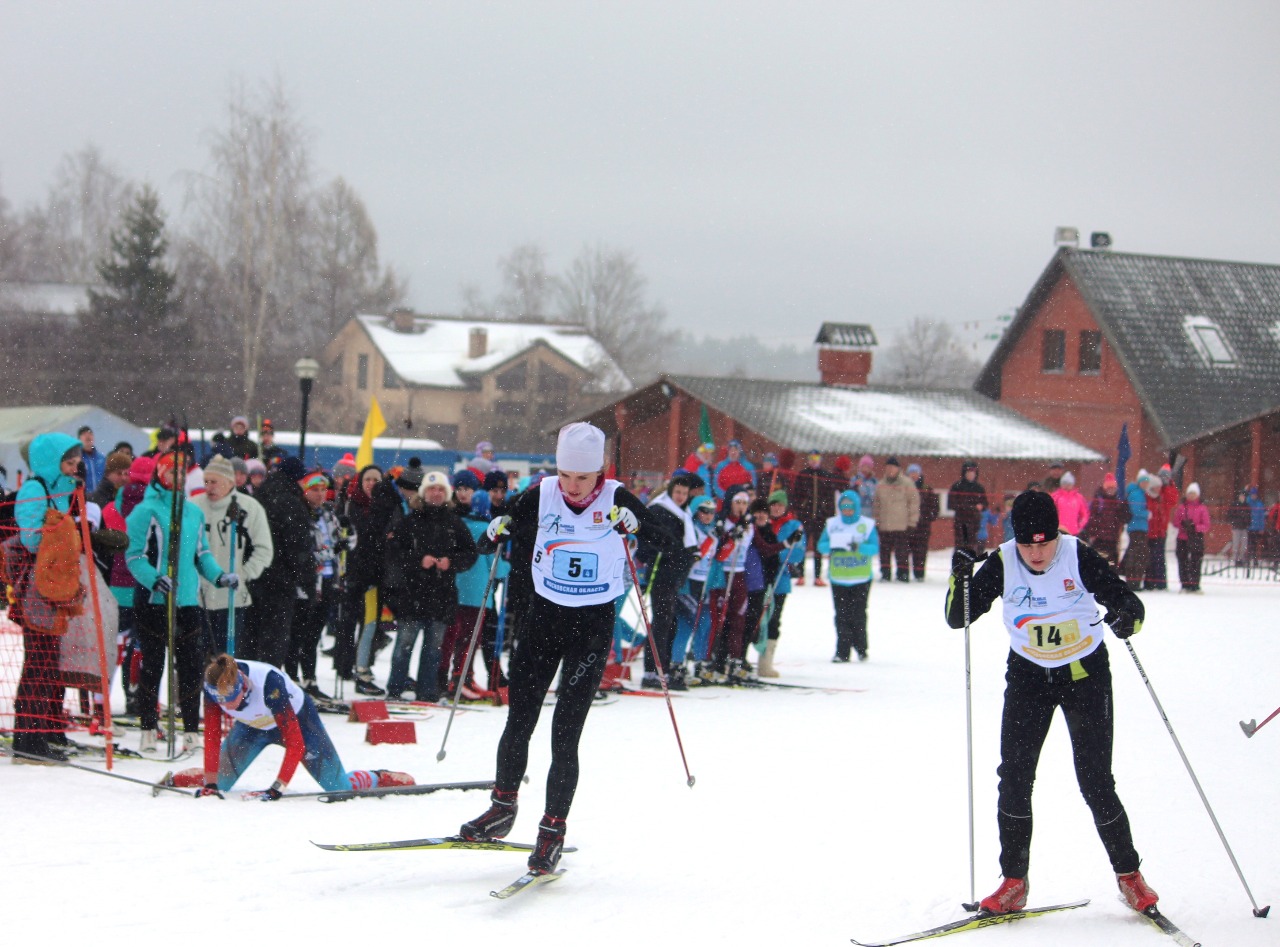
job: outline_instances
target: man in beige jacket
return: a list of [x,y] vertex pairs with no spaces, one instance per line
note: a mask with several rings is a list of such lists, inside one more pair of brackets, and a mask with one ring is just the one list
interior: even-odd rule
[[[256,499],[235,490],[235,469],[228,458],[214,456],[204,468],[205,492],[191,499],[204,513],[207,544],[224,571],[236,573],[240,578],[239,588],[235,590],[235,626],[242,641],[247,608],[252,604],[248,583],[259,577],[274,558],[273,542],[265,512]],[[205,647],[211,655],[228,651],[227,631],[231,590],[217,587],[202,578],[200,588],[200,603],[207,613],[210,637]],[[229,509],[233,498],[241,515],[237,529],[235,562],[231,562]]]
[[874,500],[875,518],[880,535],[880,564],[882,581],[889,581],[892,577],[891,555],[896,561],[897,581],[909,583],[908,540],[909,532],[918,524],[920,512],[919,492],[911,479],[903,475],[897,457],[889,457],[885,463],[885,473],[878,486]]

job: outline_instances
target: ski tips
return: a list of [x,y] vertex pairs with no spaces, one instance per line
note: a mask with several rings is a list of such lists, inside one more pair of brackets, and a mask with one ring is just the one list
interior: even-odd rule
[[1253,736],[1257,729],[1256,719],[1247,722],[1243,721],[1240,721],[1240,726],[1246,737],[1250,738]]

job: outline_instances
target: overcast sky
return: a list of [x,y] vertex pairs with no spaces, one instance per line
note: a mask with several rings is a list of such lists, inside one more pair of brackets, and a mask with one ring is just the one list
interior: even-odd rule
[[589,242],[630,249],[673,326],[716,336],[744,334],[808,344],[823,320],[871,322],[883,336],[918,314],[957,322],[990,319],[1017,306],[1051,255],[1055,225],[1111,231],[1117,250],[1280,263],[1280,212],[1276,168],[1280,145],[1280,5],[1273,2],[976,2],[898,3],[598,2],[459,3],[71,2],[0,0],[0,191],[18,208],[44,197],[58,159],[92,141],[124,174],[156,185],[175,223],[180,222],[183,173],[205,167],[208,129],[219,125],[232,83],[280,77],[314,136],[313,155],[322,178],[343,175],[365,200],[380,236],[382,258],[409,278],[411,304],[422,311],[457,312],[464,281],[497,291],[496,260],[519,243],[539,242],[559,271]]

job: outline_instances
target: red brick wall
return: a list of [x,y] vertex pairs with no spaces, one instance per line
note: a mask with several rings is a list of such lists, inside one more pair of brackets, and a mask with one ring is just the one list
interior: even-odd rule
[[[1033,314],[1001,367],[1001,403],[1106,456],[1109,462],[1075,470],[1080,490],[1090,497],[1108,470],[1114,471],[1114,457],[1122,425],[1127,422],[1133,455],[1128,464],[1130,478],[1143,466],[1154,473],[1165,460],[1157,436],[1126,373],[1109,344],[1102,342],[1101,369],[1096,375],[1079,373],[1080,331],[1100,328],[1074,285],[1064,275]],[[1064,330],[1067,345],[1063,371],[1050,373],[1042,371],[1042,345],[1045,330]]]

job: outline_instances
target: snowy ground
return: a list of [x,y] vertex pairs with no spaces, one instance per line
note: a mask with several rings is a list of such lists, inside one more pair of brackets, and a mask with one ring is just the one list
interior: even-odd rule
[[[487,895],[523,871],[520,855],[468,852],[328,853],[307,844],[445,835],[486,806],[483,792],[453,793],[326,805],[302,799],[271,804],[189,799],[66,769],[0,765],[0,808],[5,850],[4,942],[26,935],[90,936],[101,945],[171,942],[177,937],[256,942],[277,934],[297,943],[422,943],[643,944],[847,943],[850,936],[873,940],[957,919],[969,891],[963,636],[940,620],[945,578],[934,573],[924,585],[877,584],[870,597],[870,662],[834,666],[829,591],[803,587],[787,603],[778,663],[785,680],[842,688],[833,692],[719,689],[675,698],[678,720],[697,785],[687,789],[666,708],[661,699],[626,698],[593,711],[582,742],[583,775],[569,825],[568,873],[556,884],[502,903]],[[1275,822],[1280,721],[1246,740],[1237,721],[1265,717],[1279,702],[1280,639],[1273,630],[1280,589],[1207,583],[1205,595],[1147,594],[1147,628],[1133,641],[1260,905],[1280,899],[1280,831]],[[1258,920],[1125,647],[1109,637],[1117,703],[1116,775],[1148,877],[1169,917],[1207,945],[1280,944],[1280,916]],[[1092,898],[1086,909],[962,935],[957,943],[1155,945],[1168,940],[1122,904],[1072,773],[1064,726],[1056,721],[1039,769],[1031,882],[1033,904]],[[419,724],[417,746],[366,746],[363,726],[325,717],[346,766],[404,768],[422,781],[488,779],[505,711],[494,709],[458,714],[444,763],[436,763],[446,713]],[[995,773],[1006,637],[994,615],[973,626],[977,896],[996,886]],[[531,753],[531,778],[513,840],[532,840],[541,811],[549,726],[544,714]],[[276,773],[279,751],[267,751],[242,788],[264,788]],[[116,772],[155,779],[162,764],[121,760]],[[316,788],[301,770],[292,790]]]

